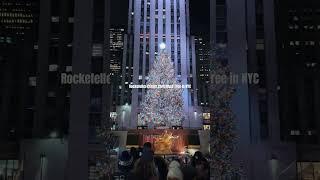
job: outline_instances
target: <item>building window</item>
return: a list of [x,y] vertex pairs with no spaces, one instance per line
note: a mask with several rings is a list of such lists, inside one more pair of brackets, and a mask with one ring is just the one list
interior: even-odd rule
[[203,119],[206,120],[210,120],[210,113],[203,113]]
[[216,4],[219,5],[225,5],[225,0],[216,0]]
[[51,19],[51,21],[55,23],[59,22],[59,17],[55,16],[52,16]]
[[102,57],[103,51],[103,49],[102,44],[93,44],[92,51],[92,56],[94,57],[98,57],[96,56]]
[[210,130],[210,125],[203,125],[203,130]]
[[36,77],[29,77],[29,86],[36,86]]
[[218,5],[216,8],[216,14],[217,18],[224,18],[226,16],[225,7],[226,6],[222,6]]
[[298,130],[291,130],[290,133],[290,135],[295,136],[299,136],[300,135],[300,131]]
[[264,39],[257,39],[256,44],[256,49],[259,50],[264,50]]
[[0,160],[0,179],[12,179],[20,174],[19,167],[19,161],[17,160]]

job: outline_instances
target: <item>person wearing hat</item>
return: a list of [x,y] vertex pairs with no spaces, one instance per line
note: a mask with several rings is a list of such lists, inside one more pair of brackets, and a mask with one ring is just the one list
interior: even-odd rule
[[169,165],[167,177],[167,180],[183,180],[183,174],[180,168],[181,168],[181,166],[179,162],[174,160],[175,161],[172,161]]

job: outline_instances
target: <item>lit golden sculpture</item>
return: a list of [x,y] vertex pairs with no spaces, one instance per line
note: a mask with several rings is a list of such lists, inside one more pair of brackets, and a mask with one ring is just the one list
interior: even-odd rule
[[170,132],[169,134],[166,130],[165,132],[155,139],[154,143],[155,151],[156,154],[171,154],[172,152],[171,148],[175,139],[179,138],[179,136],[172,136],[174,135]]

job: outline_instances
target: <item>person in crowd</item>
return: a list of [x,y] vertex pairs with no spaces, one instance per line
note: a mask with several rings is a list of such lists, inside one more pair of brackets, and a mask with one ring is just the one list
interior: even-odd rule
[[167,180],[183,180],[183,174],[181,170],[181,166],[179,162],[174,160],[175,161],[172,161],[169,165],[167,177]]
[[140,159],[137,160],[132,171],[129,175],[127,179],[130,180],[157,180],[159,179],[157,169],[154,162],[153,153],[150,151],[144,151]]
[[168,171],[167,163],[164,158],[163,158],[159,156],[155,156],[154,159],[155,164],[157,168],[159,176],[159,180],[166,180],[167,175]]
[[134,147],[131,147],[130,150],[130,154],[133,158],[134,162],[135,161],[139,158],[139,154],[138,150]]
[[194,168],[195,166],[197,161],[201,161],[200,160],[204,159],[204,157],[202,153],[203,152],[197,151],[196,151],[193,156],[191,160],[191,164]]
[[138,153],[139,159],[142,155],[143,149],[144,148],[140,147],[138,149]]
[[128,175],[132,169],[134,164],[133,158],[128,151],[124,151],[120,154],[118,162],[118,173],[117,171],[114,175],[114,179],[125,179]]
[[206,158],[202,155],[202,153],[198,151],[198,152],[195,153],[192,159],[191,164],[196,170],[196,179],[199,180],[208,180],[210,177],[210,168],[209,163]]
[[197,175],[197,171],[196,168],[188,164],[184,166],[181,169],[183,174],[184,180],[196,180]]
[[152,144],[149,142],[145,142],[143,146],[143,152],[148,151],[152,151]]
[[204,158],[196,162],[195,166],[197,173],[197,180],[209,180],[210,176],[210,167],[208,161]]

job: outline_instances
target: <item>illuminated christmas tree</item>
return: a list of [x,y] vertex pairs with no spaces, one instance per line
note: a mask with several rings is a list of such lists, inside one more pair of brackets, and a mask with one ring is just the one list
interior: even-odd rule
[[[141,112],[138,118],[138,125],[141,126],[157,127],[162,126],[166,127],[175,126],[181,126],[183,119],[183,104],[182,91],[181,84],[177,80],[175,74],[174,68],[170,58],[165,52],[161,52],[159,57],[155,61],[152,68],[148,74],[147,89],[144,99],[141,105]],[[165,87],[163,86],[168,85]]]
[[[231,99],[234,93],[235,93],[235,89],[232,84],[226,83],[216,83],[212,81],[210,89],[211,107],[211,123],[210,142],[211,166],[212,174],[218,179],[232,176],[241,173],[239,169],[234,167],[232,163],[232,156],[235,146],[237,136],[236,133],[235,117],[231,109]],[[222,49],[220,48],[215,48],[211,53],[211,59],[212,57],[211,66],[211,77],[224,76],[230,76],[230,70]]]
[[116,169],[117,161],[117,159],[111,157],[112,152],[114,148],[118,147],[118,138],[113,133],[110,129],[110,120],[108,121],[103,121],[101,125],[96,129],[97,137],[102,143],[104,145],[105,151],[96,156],[96,176],[100,179],[113,179],[111,178],[112,172],[113,174]]

